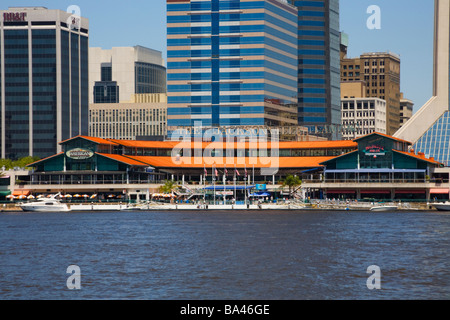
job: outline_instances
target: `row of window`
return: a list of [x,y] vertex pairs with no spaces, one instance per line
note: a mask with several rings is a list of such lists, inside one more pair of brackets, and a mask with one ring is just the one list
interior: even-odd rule
[[154,121],[158,121],[162,122],[166,120],[166,113],[164,109],[127,109],[123,110],[90,110],[89,115],[90,123],[109,122],[119,122]]

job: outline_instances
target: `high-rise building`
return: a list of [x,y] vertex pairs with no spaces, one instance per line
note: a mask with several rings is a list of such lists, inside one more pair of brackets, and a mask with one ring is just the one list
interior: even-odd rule
[[127,103],[102,103],[90,104],[89,113],[89,136],[101,138],[106,138],[126,140],[135,140],[142,137],[166,136],[167,132],[166,126],[167,118],[167,96],[164,92],[160,94],[144,94],[136,95],[134,101]]
[[376,132],[384,134],[386,133],[386,101],[378,98],[359,98],[355,97],[353,98],[345,98],[341,100],[342,108],[342,138],[345,140],[353,140],[365,135],[366,135]]
[[394,53],[375,52],[371,53],[365,53],[356,58],[349,58],[345,55],[341,60],[341,80],[343,83],[351,81],[365,81],[366,85],[366,97],[378,98],[386,101],[386,128],[388,136],[393,134],[400,128],[400,57]]
[[1,137],[0,141],[1,157],[12,159],[30,155],[41,157],[49,156],[61,150],[59,142],[76,135],[88,133],[88,20],[60,10],[52,10],[42,7],[12,7],[7,10],[0,10],[0,61],[1,69],[0,84],[1,118],[0,125]]
[[200,124],[204,127],[249,126],[281,126],[298,124],[297,104],[298,60],[298,9],[282,0],[243,1],[239,0],[167,0],[167,14],[168,96],[168,124],[169,130]]
[[310,127],[312,133],[323,134],[331,138],[338,138],[339,129],[341,124],[340,87],[340,45],[339,0],[314,0],[310,1],[288,0],[298,8],[298,52],[299,56],[298,79],[298,113],[299,125]]
[[133,47],[114,47],[111,49],[93,48],[89,48],[89,80],[90,96],[89,103],[109,103],[128,102],[132,101],[135,94],[145,94],[166,93],[166,67],[162,56],[162,52],[141,46]]
[[450,84],[450,62],[449,58],[450,54],[450,2],[447,0],[435,0],[434,35],[433,88],[433,96],[412,116],[410,120],[397,131],[394,136],[412,142],[414,151],[424,153],[427,157],[431,157],[447,166],[450,166],[450,106],[449,102]]
[[94,137],[130,140],[135,140],[141,136],[165,136],[167,132],[166,126],[167,122],[166,67],[162,56],[162,52],[140,46],[133,47],[115,47],[109,50],[104,50],[100,48],[89,48],[90,62],[90,86],[91,90],[89,110],[89,135]]
[[400,104],[400,127],[402,126],[412,117],[414,104],[410,99],[404,98],[404,97],[403,93],[401,93]]

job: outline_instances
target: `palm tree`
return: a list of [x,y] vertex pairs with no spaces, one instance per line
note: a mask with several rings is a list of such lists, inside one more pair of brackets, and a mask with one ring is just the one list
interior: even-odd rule
[[169,194],[171,193],[178,188],[178,187],[173,180],[166,180],[164,184],[159,187],[159,192],[167,194]]
[[285,179],[281,181],[282,185],[283,188],[287,186],[289,189],[289,195],[292,196],[292,193],[297,190],[294,189],[296,188],[302,184],[302,182],[300,178],[298,176],[288,175]]

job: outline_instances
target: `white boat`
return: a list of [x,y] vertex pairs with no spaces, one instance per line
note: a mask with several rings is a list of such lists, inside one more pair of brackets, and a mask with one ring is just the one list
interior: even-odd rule
[[59,200],[54,198],[40,198],[42,199],[37,199],[37,201],[27,203],[23,203],[19,205],[23,211],[40,212],[66,212],[71,211],[71,210],[67,204],[63,203]]
[[433,206],[439,211],[450,211],[450,202],[446,201],[448,202],[442,203],[432,203],[432,207]]
[[387,211],[395,211],[399,208],[397,206],[389,205],[383,205],[379,206],[375,206],[371,207],[370,211],[384,212]]

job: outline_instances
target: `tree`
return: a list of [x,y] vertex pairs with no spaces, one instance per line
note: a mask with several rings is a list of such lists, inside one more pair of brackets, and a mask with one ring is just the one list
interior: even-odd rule
[[1,169],[8,170],[14,169],[16,167],[25,169],[28,164],[38,161],[41,158],[34,156],[36,157],[26,156],[28,157],[23,157],[16,160],[6,159],[0,159],[0,169]]
[[295,190],[295,188],[299,187],[302,183],[301,179],[297,176],[288,175],[285,179],[281,181],[282,183],[282,187],[288,187],[289,189],[289,195],[292,196],[292,194]]
[[159,187],[159,192],[167,194],[169,194],[171,193],[178,188],[178,187],[173,180],[166,180],[164,184]]

